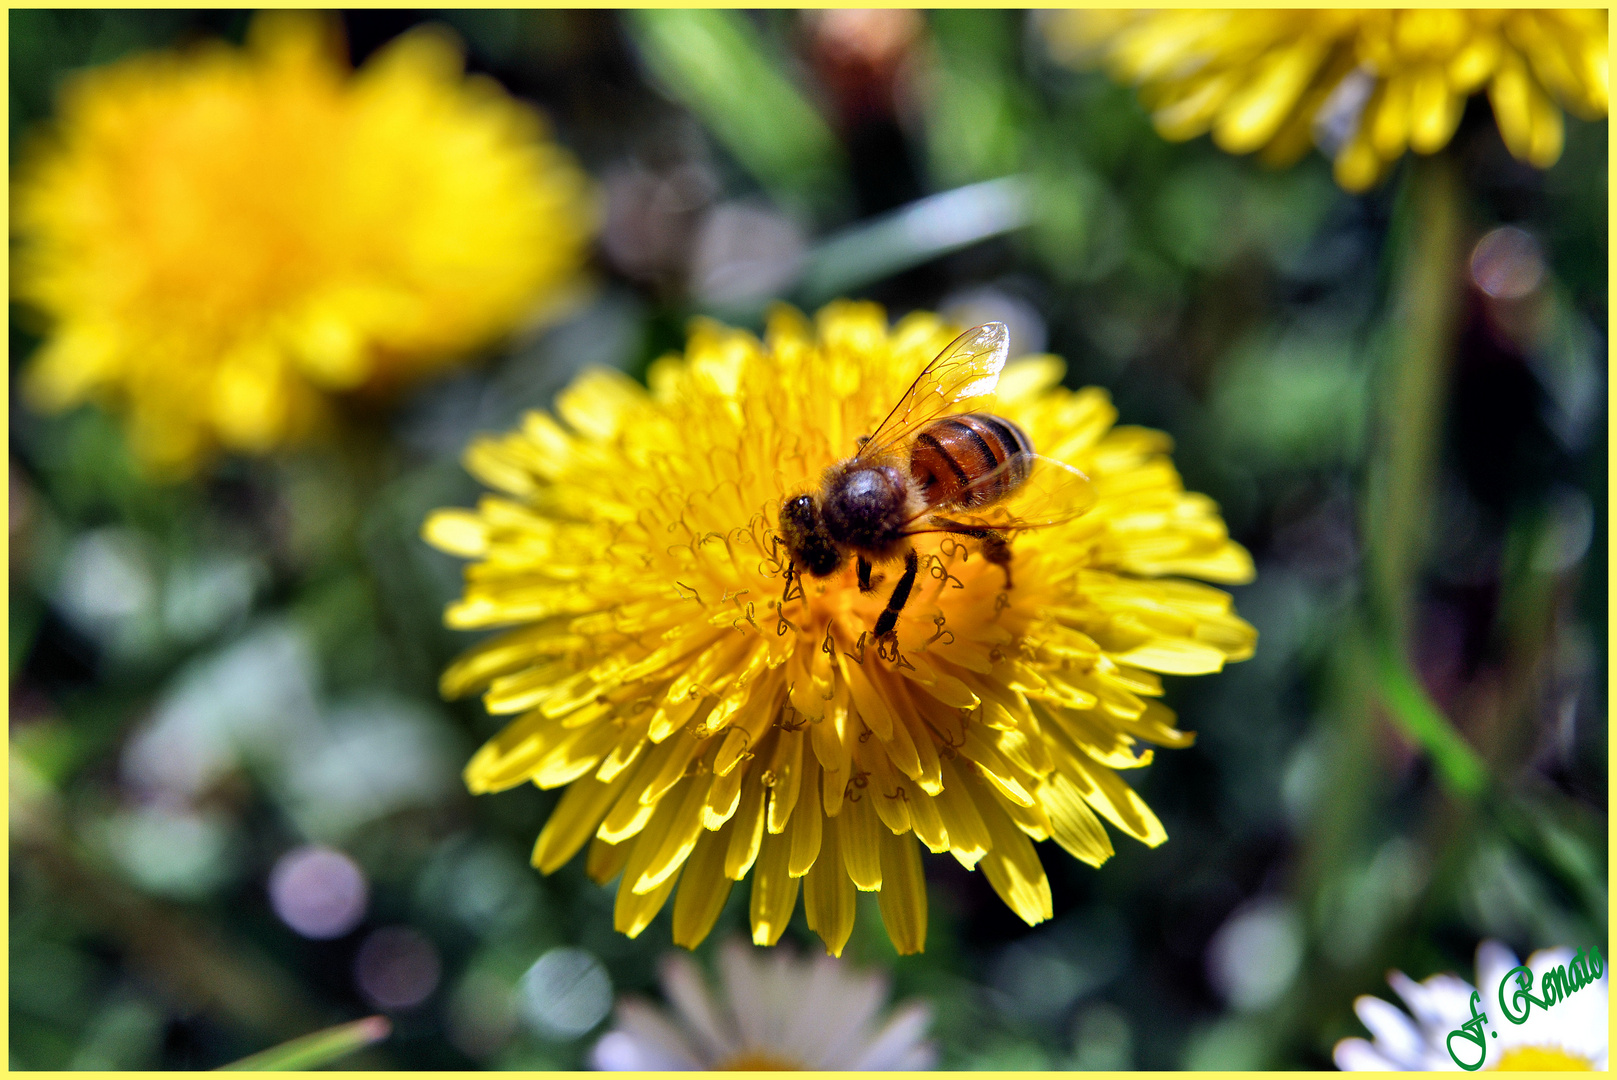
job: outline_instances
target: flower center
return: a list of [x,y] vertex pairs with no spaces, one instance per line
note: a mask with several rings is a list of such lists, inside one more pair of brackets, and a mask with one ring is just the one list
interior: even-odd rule
[[715,1065],[714,1071],[802,1071],[803,1066],[776,1056],[770,1051],[753,1048],[744,1049]]
[[1593,1071],[1594,1065],[1588,1059],[1569,1053],[1559,1047],[1533,1046],[1521,1046],[1505,1051],[1496,1068],[1501,1071]]
[[[915,544],[920,566],[898,627],[906,648],[913,648],[948,631],[953,641],[957,624],[968,627],[980,619],[996,618],[1010,597],[994,602],[1004,588],[1001,568],[988,565],[975,541],[923,536]],[[785,615],[797,625],[803,642],[817,647],[830,629],[842,649],[853,649],[862,632],[873,628],[904,572],[901,560],[876,565],[869,594],[859,592],[854,561],[850,559],[835,575],[820,580],[809,576],[801,582],[802,594],[786,604]],[[1017,620],[1004,620],[1007,629]]]

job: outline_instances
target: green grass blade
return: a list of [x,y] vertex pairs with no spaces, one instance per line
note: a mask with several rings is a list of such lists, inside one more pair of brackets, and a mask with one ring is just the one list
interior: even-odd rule
[[278,1071],[306,1070],[321,1067],[364,1047],[380,1041],[391,1033],[391,1025],[387,1018],[378,1015],[340,1025],[297,1038],[221,1067],[221,1070]]
[[802,209],[824,207],[835,195],[841,176],[841,152],[836,138],[821,114],[783,73],[783,59],[771,55],[762,37],[743,13],[731,10],[648,9],[626,13],[626,23],[649,68],[669,93],[690,108],[749,172],[783,204]]
[[1431,755],[1442,783],[1453,792],[1469,797],[1478,796],[1488,784],[1487,768],[1478,754],[1464,739],[1431,699],[1409,668],[1390,647],[1383,645],[1378,651],[1376,669],[1381,699],[1402,731]]
[[1031,194],[1025,177],[1007,176],[928,196],[871,221],[863,222],[827,239],[807,257],[798,290],[805,306],[815,307],[835,297],[855,291],[894,274],[981,241],[1024,227],[1030,220]]

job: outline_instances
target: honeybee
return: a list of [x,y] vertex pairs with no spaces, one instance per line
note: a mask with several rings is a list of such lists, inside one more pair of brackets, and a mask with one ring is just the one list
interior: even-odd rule
[[873,564],[903,559],[904,568],[873,630],[878,641],[892,633],[914,585],[920,563],[911,538],[926,533],[952,533],[978,541],[987,560],[1003,569],[1007,589],[1011,584],[1010,533],[1069,521],[1093,504],[1093,492],[1085,474],[1064,463],[1036,454],[1026,434],[1015,423],[985,412],[967,411],[963,404],[993,394],[1008,353],[1008,327],[995,321],[965,331],[931,361],[875,431],[860,440],[856,454],[827,468],[816,491],[787,498],[780,513],[780,530],[789,555],[786,596],[796,575],[831,576],[855,557],[860,591],[871,593]]

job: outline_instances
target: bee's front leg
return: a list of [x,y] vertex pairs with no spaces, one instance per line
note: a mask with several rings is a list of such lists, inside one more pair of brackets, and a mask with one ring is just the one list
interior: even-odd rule
[[895,587],[886,607],[879,617],[874,630],[874,636],[879,640],[894,630],[898,616],[907,602],[918,572],[918,556],[913,549],[906,555],[904,571]]
[[861,554],[857,560],[858,585],[860,592],[868,594],[873,591],[872,575],[873,567],[870,561]]

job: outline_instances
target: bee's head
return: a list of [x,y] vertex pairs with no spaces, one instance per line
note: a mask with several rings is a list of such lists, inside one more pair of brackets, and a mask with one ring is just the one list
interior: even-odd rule
[[803,494],[785,501],[780,516],[780,530],[794,564],[799,571],[818,577],[828,576],[842,564],[844,558],[827,531],[817,504],[811,495]]

